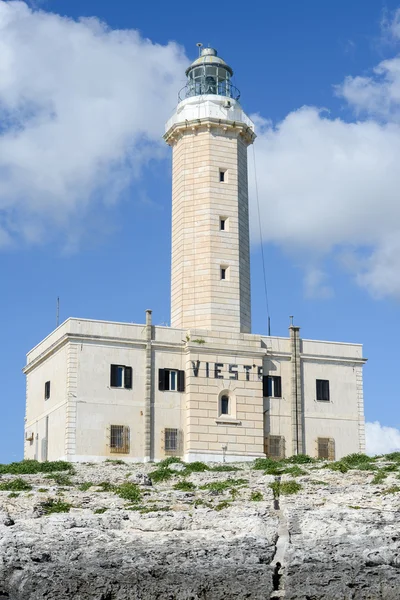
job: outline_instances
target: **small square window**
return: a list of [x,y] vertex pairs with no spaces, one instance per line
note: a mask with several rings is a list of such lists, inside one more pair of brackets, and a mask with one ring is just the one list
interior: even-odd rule
[[50,397],[50,381],[46,381],[48,382],[45,382],[45,390],[44,394],[45,400],[48,400]]
[[159,369],[159,391],[172,391],[185,392],[185,375],[184,371],[180,370],[163,369]]
[[221,182],[225,182],[225,175],[226,171],[221,169],[220,168],[219,175],[219,181]]
[[125,366],[119,365],[111,365],[110,374],[110,387],[132,389],[132,367]]

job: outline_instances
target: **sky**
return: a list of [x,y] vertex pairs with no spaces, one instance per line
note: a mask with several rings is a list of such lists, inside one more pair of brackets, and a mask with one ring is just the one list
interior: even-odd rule
[[[0,0],[0,262],[1,400],[0,462],[22,459],[25,388],[23,369],[26,353],[56,326],[56,302],[60,297],[60,321],[73,317],[144,323],[146,308],[153,308],[154,324],[169,324],[171,185],[171,152],[162,139],[165,123],[176,107],[178,91],[185,85],[185,69],[197,54],[196,42],[212,45],[233,69],[243,108],[255,122],[258,138],[249,153],[253,333],[266,334],[269,309],[272,334],[286,336],[291,314],[305,338],[362,343],[368,361],[363,371],[368,452],[379,453],[400,449],[400,401],[397,380],[397,338],[399,334],[400,284],[400,2],[392,0],[336,0],[331,2],[284,0],[214,3],[212,9],[182,0],[143,2],[88,0],[51,0],[26,3]],[[268,311],[264,288],[261,243],[264,251],[268,297]],[[257,188],[260,210],[258,222]]]

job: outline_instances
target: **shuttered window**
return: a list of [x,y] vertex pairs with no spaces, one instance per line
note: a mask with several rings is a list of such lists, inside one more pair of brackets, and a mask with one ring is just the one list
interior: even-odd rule
[[281,376],[274,376],[268,375],[263,377],[263,397],[275,397],[280,398],[282,397],[281,380]]
[[324,460],[335,460],[335,442],[333,438],[317,438],[317,458]]
[[119,453],[128,454],[130,451],[130,431],[128,426],[120,425],[110,425],[110,431],[109,435],[110,437],[109,441],[110,453]]
[[185,372],[182,370],[159,369],[159,391],[172,391],[185,392]]
[[118,388],[132,389],[132,367],[120,365],[111,365],[110,372],[110,386]]
[[330,400],[329,384],[329,380],[323,380],[317,379],[316,382],[316,397],[317,401],[325,401],[329,402]]
[[266,455],[271,458],[277,459],[281,459],[285,458],[285,440],[283,436],[268,435],[265,439],[265,445],[264,450]]

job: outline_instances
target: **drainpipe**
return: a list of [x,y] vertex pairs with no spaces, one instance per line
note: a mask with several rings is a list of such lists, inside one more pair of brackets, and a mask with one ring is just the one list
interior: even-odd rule
[[152,437],[151,424],[151,405],[153,381],[152,372],[152,310],[146,310],[146,353],[145,376],[145,395],[144,418],[144,462],[148,462],[151,461],[151,441]]
[[300,327],[294,326],[292,321],[289,330],[290,334],[291,348],[292,378],[291,376],[292,386],[292,451],[294,455],[300,454],[304,454],[303,431],[302,423],[303,421],[303,407],[302,396],[301,373],[300,340]]

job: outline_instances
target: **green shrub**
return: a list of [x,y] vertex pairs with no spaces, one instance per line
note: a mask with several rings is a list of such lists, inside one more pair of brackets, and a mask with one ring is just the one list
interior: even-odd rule
[[335,462],[330,462],[325,465],[325,468],[335,471],[343,473],[345,473],[349,471],[349,466],[345,463],[341,461],[337,461]]
[[16,492],[10,492],[12,493],[8,494],[8,497],[11,498],[15,498],[19,497],[20,494]]
[[392,487],[385,489],[382,493],[386,495],[387,494],[392,494],[400,492],[400,487],[398,486],[392,486]]
[[318,480],[310,480],[309,483],[313,485],[326,485],[324,486],[328,485],[328,483],[324,481]]
[[94,514],[103,514],[109,509],[105,507],[101,508],[100,508],[93,510]]
[[94,485],[92,482],[85,482],[81,484],[80,484],[78,489],[83,492],[88,490],[89,489]]
[[206,501],[200,498],[196,498],[194,502],[194,507],[203,506],[208,508],[212,508],[213,507],[212,503]]
[[220,492],[231,488],[237,486],[248,484],[248,481],[244,479],[228,479],[224,481],[218,481],[210,482],[200,487],[200,489],[208,489],[213,491]]
[[227,500],[223,500],[215,506],[215,510],[218,511],[220,511],[231,506],[231,502]]
[[0,491],[11,491],[15,492],[32,490],[32,485],[31,485],[21,478],[17,478],[0,483]]
[[384,466],[382,470],[385,472],[396,472],[398,469],[398,465],[396,464],[392,464],[390,465]]
[[400,453],[399,451],[395,451],[397,452],[394,452],[384,455],[383,458],[390,461],[400,462]]
[[103,489],[99,490],[101,492],[114,492],[116,488],[117,487],[109,482],[102,482],[98,484],[97,485]]
[[127,464],[121,459],[107,459],[106,458],[105,463],[116,465],[123,465]]
[[372,463],[360,463],[357,467],[358,470],[367,471],[376,471],[378,468],[375,464],[371,462]]
[[380,484],[386,479],[387,475],[385,472],[381,471],[377,472],[374,477],[370,483],[374,485],[378,485]]
[[39,487],[38,492],[43,493],[44,493],[48,492],[48,488],[40,488]]
[[210,471],[215,472],[232,472],[240,470],[242,470],[241,468],[237,466],[227,465],[220,465],[210,468]]
[[29,474],[44,473],[60,471],[68,471],[73,474],[74,470],[73,465],[64,461],[59,461],[39,462],[35,460],[24,460],[19,462],[15,462],[8,464],[0,464],[0,474]]
[[40,504],[43,510],[45,515],[56,513],[62,513],[69,512],[72,505],[63,501],[59,499],[55,500],[54,499],[50,499]]
[[211,469],[205,463],[198,461],[194,461],[196,462],[188,463],[186,464],[184,474],[189,474],[195,472],[201,472],[208,471]]
[[317,462],[316,459],[304,454],[298,454],[290,457],[284,460],[284,462],[288,463],[297,464],[311,464]]
[[197,488],[196,487],[193,483],[184,480],[178,483],[173,486],[173,489],[181,491],[191,491]]
[[341,461],[347,465],[351,468],[359,468],[360,465],[370,464],[372,460],[368,455],[361,453],[353,453],[342,458]]
[[117,487],[115,491],[116,494],[123,499],[127,500],[134,503],[141,501],[141,492],[137,484],[126,482]]
[[181,458],[172,456],[163,460],[158,463],[158,467],[164,468],[169,466],[171,464],[178,463],[182,463],[182,462]]
[[46,480],[47,479],[55,480],[54,481],[57,485],[64,486],[72,486],[74,485],[72,481],[70,480],[69,476],[63,473],[57,473],[55,474],[50,474],[45,476]]
[[294,465],[294,466],[284,469],[283,469],[282,473],[286,474],[290,474],[291,476],[295,477],[303,475],[306,475],[307,473],[297,465]]
[[252,492],[250,499],[252,501],[263,501],[264,498],[262,493],[259,491],[254,491],[256,492]]
[[253,468],[253,469],[258,470],[264,470],[272,468],[274,468],[277,463],[277,462],[269,458],[258,458],[254,461]]
[[169,480],[175,473],[171,470],[168,468],[160,468],[156,470],[149,473],[149,476],[154,483],[157,483]]
[[297,482],[293,480],[291,481],[287,481],[281,482],[280,487],[280,494],[283,495],[289,495],[294,494],[301,490],[302,486]]

